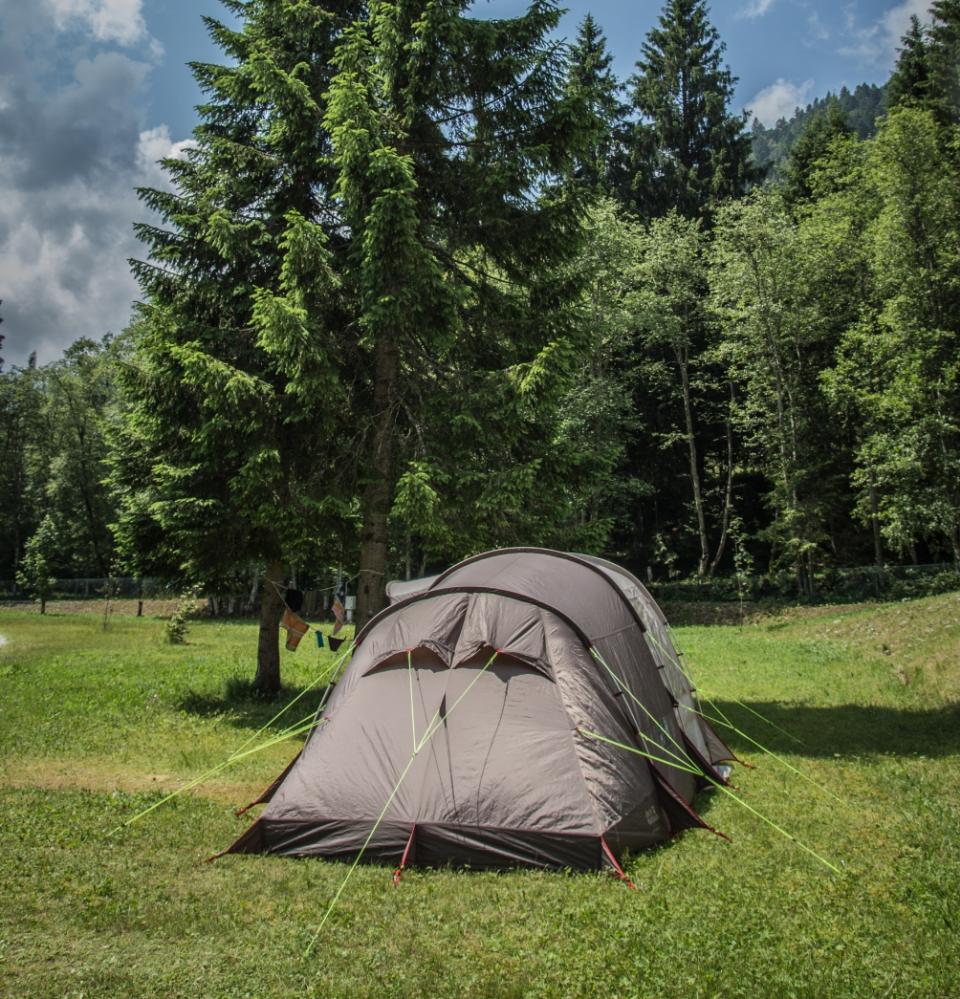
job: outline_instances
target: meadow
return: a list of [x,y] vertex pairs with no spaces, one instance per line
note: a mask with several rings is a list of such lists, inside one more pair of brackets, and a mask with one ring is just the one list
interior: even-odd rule
[[[729,743],[756,769],[736,768],[734,779],[746,802],[838,866],[834,873],[727,797],[704,791],[697,807],[732,843],[698,830],[626,862],[636,892],[606,874],[409,870],[396,888],[386,866],[360,865],[309,958],[303,952],[348,867],[327,861],[235,856],[203,863],[247,827],[233,810],[251,800],[296,753],[297,739],[272,746],[122,829],[116,827],[165,794],[220,762],[268,721],[278,708],[244,696],[257,642],[253,623],[196,621],[184,647],[165,644],[162,619],[91,615],[0,610],[0,949],[0,995],[21,997],[469,996],[482,997],[942,997],[960,994],[960,593],[919,600],[757,615],[746,624],[681,626],[676,634],[699,687],[736,726],[841,799],[831,797],[734,732]],[[297,654],[283,653],[284,696],[293,697],[332,659],[305,642]],[[305,716],[319,699],[319,688],[305,695],[288,721]],[[286,718],[267,727],[265,739],[288,723]]]

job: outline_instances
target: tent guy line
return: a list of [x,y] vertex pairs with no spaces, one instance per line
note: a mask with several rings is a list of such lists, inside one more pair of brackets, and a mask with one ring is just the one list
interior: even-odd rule
[[[363,844],[332,899],[305,951],[304,956],[309,955],[348,882],[362,858],[420,751],[429,743],[435,733],[442,727],[453,712],[497,658],[500,653],[498,648],[453,704],[441,717],[441,709],[446,697],[446,692],[419,743],[415,740],[411,756],[402,772]],[[411,713],[413,716],[413,702],[411,697]]]
[[[327,678],[333,676],[338,667],[343,663],[353,650],[353,643],[337,659],[306,686],[279,711],[241,744],[228,758],[198,777],[177,789],[120,824],[108,834],[112,835],[137,821],[167,802],[218,774],[237,761],[301,733],[300,729],[306,720],[295,724],[296,733],[288,729],[248,752],[243,751],[308,693]],[[308,716],[312,721],[317,719],[329,693],[329,686],[320,707]]]

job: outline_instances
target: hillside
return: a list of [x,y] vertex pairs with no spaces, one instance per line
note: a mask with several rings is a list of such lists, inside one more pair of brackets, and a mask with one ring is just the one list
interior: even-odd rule
[[798,108],[790,119],[780,119],[774,126],[767,128],[757,119],[752,125],[753,155],[755,161],[759,166],[768,168],[770,179],[779,179],[783,165],[793,145],[803,132],[811,119],[822,113],[830,103],[836,101],[846,116],[848,124],[861,139],[869,138],[875,133],[877,120],[886,110],[886,86],[859,84],[852,92],[844,86],[837,95],[828,92],[824,97],[818,98],[804,108]]

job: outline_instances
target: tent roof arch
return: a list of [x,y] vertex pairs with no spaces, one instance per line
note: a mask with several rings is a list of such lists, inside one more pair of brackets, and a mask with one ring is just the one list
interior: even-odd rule
[[[526,555],[550,558],[572,563],[587,570],[604,584],[605,589],[614,594],[642,632],[646,632],[647,625],[631,601],[612,577],[595,561],[577,554],[536,547],[514,547],[485,552],[465,559],[436,576],[430,583],[428,592],[441,588],[462,588],[453,577],[478,564]],[[564,611],[555,600],[548,600],[548,606],[552,612],[572,617],[569,611]],[[543,586],[544,577],[539,575],[530,580]]]

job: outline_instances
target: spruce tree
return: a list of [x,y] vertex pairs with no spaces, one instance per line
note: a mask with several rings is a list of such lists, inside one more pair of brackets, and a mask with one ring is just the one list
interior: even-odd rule
[[725,48],[709,18],[705,0],[667,0],[657,26],[649,32],[632,78],[632,103],[640,119],[630,135],[631,159],[628,187],[620,190],[624,201],[643,218],[661,217],[673,208],[686,218],[708,218],[717,202],[742,194],[758,174],[750,162],[750,140],[744,116],[731,115],[729,108],[737,81],[722,61]]
[[960,123],[960,0],[934,0],[931,8],[932,22],[929,31],[929,59],[934,88],[941,103],[941,120],[950,123]]
[[886,93],[887,106],[891,108],[901,103],[908,102],[919,104],[927,104],[931,96],[931,71],[927,32],[917,16],[912,15],[910,28],[903,38],[894,72],[887,84]]
[[227,65],[193,64],[191,69],[207,97],[186,159],[165,161],[175,190],[144,189],[139,194],[160,220],[136,227],[151,259],[130,262],[147,296],[132,330],[136,349],[123,377],[125,408],[114,439],[112,481],[121,505],[116,532],[129,571],[177,577],[187,583],[218,583],[257,564],[264,568],[256,687],[268,696],[280,689],[278,624],[282,608],[279,592],[289,568],[310,555],[319,556],[338,524],[339,503],[350,495],[337,478],[354,463],[337,460],[339,444],[349,430],[337,417],[349,409],[351,352],[336,260],[345,238],[331,199],[334,179],[329,138],[322,126],[336,40],[342,25],[360,6],[351,0],[320,4],[283,0],[224,0],[243,25],[236,31],[207,18],[209,32],[228,58]]
[[576,39],[569,53],[568,87],[575,94],[579,94],[591,111],[596,130],[585,156],[575,172],[578,179],[597,192],[608,190],[613,157],[620,140],[627,108],[620,99],[622,87],[611,70],[612,56],[608,50],[606,38],[592,15],[588,13],[581,22]]
[[783,190],[784,201],[790,207],[809,200],[812,195],[811,181],[817,164],[827,155],[833,142],[838,139],[851,136],[852,132],[838,101],[832,97],[821,110],[808,120],[803,132],[792,148],[787,160]]
[[[351,241],[347,279],[373,384],[361,450],[361,539],[357,617],[361,624],[384,605],[392,510],[399,480],[418,468],[405,463],[439,447],[469,463],[469,444],[478,429],[500,453],[501,468],[483,470],[489,480],[509,471],[512,430],[502,437],[502,422],[523,396],[532,401],[568,359],[562,304],[572,296],[560,265],[577,250],[580,211],[578,186],[568,184],[571,169],[596,130],[584,95],[565,86],[563,52],[546,40],[560,17],[555,5],[537,0],[522,17],[492,21],[467,17],[465,0],[426,5],[419,1],[376,2],[345,33],[336,53],[326,123],[333,140],[333,161],[339,173],[337,193]],[[405,455],[402,441],[413,438],[418,449]]]

